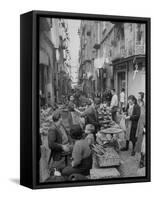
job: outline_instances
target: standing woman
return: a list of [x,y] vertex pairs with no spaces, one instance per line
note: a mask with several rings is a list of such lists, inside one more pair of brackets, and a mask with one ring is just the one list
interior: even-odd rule
[[138,125],[136,133],[137,142],[136,143],[135,152],[136,152],[140,153],[141,151],[142,142],[143,138],[143,130],[145,126],[145,106],[143,98],[144,100],[144,94],[143,92],[139,92],[138,97],[138,103],[140,107],[141,111],[139,121],[138,120]]
[[127,151],[129,147],[129,141],[131,141],[133,145],[133,147],[131,155],[134,156],[135,154],[135,145],[137,140],[136,135],[136,133],[138,122],[140,115],[140,107],[137,103],[137,101],[135,97],[136,96],[130,95],[128,98],[127,114],[126,118],[125,116],[127,126],[126,127],[126,146],[123,150]]

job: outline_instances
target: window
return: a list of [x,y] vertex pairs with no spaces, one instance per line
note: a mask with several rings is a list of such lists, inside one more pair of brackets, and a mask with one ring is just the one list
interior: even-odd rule
[[141,45],[142,41],[142,35],[143,33],[141,28],[141,24],[137,24],[136,31],[136,43],[137,45]]

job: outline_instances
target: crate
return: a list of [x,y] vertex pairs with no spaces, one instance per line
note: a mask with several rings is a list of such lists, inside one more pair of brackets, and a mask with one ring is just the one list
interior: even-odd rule
[[105,154],[101,155],[96,154],[96,159],[99,167],[104,167],[119,166],[120,164],[120,158],[117,152],[112,148],[106,148],[106,150]]

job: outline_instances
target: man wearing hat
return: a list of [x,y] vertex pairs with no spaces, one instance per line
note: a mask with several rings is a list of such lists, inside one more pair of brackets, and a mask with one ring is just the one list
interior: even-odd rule
[[80,115],[83,117],[85,117],[86,121],[86,124],[90,124],[94,125],[96,131],[97,131],[99,127],[98,114],[97,110],[100,105],[100,100],[99,98],[95,98],[93,103]]

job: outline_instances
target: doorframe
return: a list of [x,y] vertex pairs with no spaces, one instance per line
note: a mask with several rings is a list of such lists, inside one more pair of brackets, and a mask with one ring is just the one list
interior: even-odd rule
[[127,63],[122,63],[124,64],[120,64],[115,66],[115,70],[113,71],[115,71],[114,76],[114,86],[117,94],[118,96],[118,74],[122,72],[125,72],[126,85],[125,92],[125,98],[127,103],[128,93],[128,72]]

